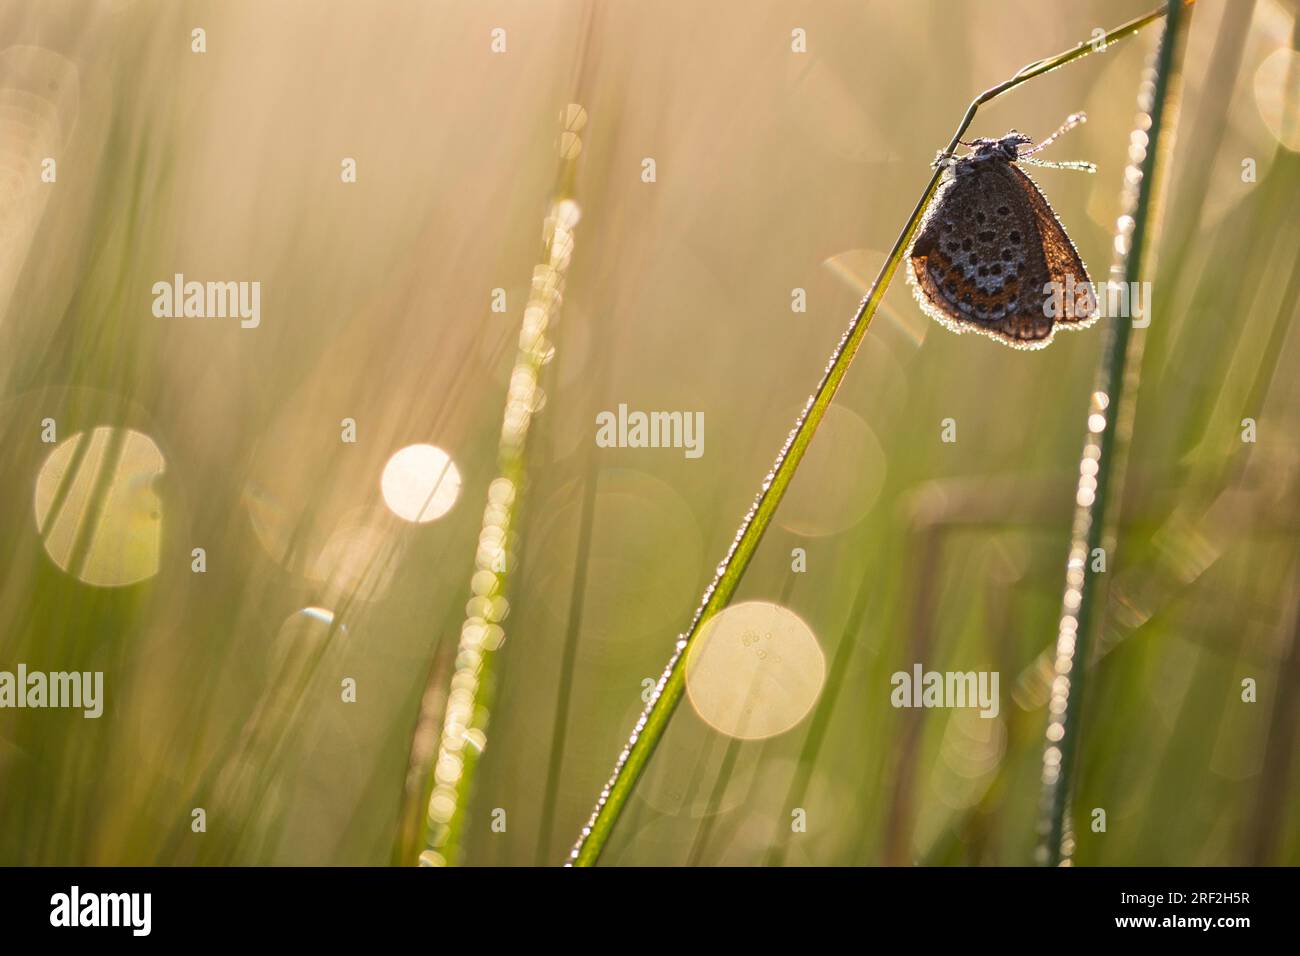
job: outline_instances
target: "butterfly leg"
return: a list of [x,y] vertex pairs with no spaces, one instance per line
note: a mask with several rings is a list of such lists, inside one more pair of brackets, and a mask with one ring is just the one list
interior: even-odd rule
[[936,154],[935,160],[931,163],[930,169],[939,169],[949,167],[955,165],[958,161],[958,157],[941,149]]

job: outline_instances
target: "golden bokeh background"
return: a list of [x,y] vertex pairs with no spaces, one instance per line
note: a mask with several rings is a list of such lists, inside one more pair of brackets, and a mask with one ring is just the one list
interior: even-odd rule
[[[972,96],[1035,61],[1145,12],[1155,2],[619,2],[14,0],[0,11],[0,669],[103,670],[106,713],[0,709],[0,864],[387,863],[399,855],[412,752],[426,754],[437,780],[429,820],[461,820],[459,862],[528,865],[562,860],[769,465]],[[1080,332],[1032,355],[949,334],[921,314],[899,275],[728,614],[753,614],[701,666],[606,851],[613,864],[1014,864],[1032,860],[1047,699],[1041,664],[1055,642],[1078,463],[1100,332]],[[1224,864],[1300,862],[1297,606],[1300,601],[1300,412],[1295,275],[1299,272],[1296,4],[1197,2],[1157,255],[1132,453],[1083,735],[1076,809],[1107,808],[1108,832],[1078,834],[1081,864]],[[1078,109],[1090,117],[1046,158],[1091,160],[1099,172],[1034,171],[1097,279],[1110,260],[1137,87],[1158,27],[1025,85],[979,113],[972,135],[1047,134]],[[889,675],[920,661],[929,669],[1001,673],[1001,714],[892,708]],[[619,407],[704,413],[706,453],[595,446],[595,415]],[[153,315],[154,282],[261,282],[261,323]],[[1258,681],[1258,702],[1240,701],[1244,678]]]

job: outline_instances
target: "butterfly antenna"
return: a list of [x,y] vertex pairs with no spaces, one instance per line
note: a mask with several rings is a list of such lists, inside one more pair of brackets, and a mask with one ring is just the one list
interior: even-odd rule
[[1096,173],[1095,163],[1081,161],[1047,161],[1031,158],[1021,158],[1016,161],[1024,164],[1042,168],[1063,169],[1081,170],[1090,173]]
[[1051,135],[1037,145],[1023,150],[1019,154],[1020,158],[1030,156],[1044,149],[1065,133],[1086,122],[1087,118],[1085,113],[1079,112],[1069,116],[1061,126]]

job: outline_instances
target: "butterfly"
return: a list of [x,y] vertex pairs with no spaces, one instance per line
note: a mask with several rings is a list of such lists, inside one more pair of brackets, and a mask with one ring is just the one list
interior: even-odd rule
[[1084,262],[1042,192],[1020,165],[1095,170],[1091,163],[1051,163],[1030,158],[1065,132],[1087,120],[1082,113],[1070,116],[1060,129],[1035,147],[1031,138],[1014,130],[997,139],[979,139],[963,144],[972,151],[961,158],[942,153],[934,165],[949,167],[921,223],[906,260],[908,281],[923,312],[955,333],[977,332],[1016,349],[1040,349],[1050,344],[1057,329],[1079,329],[1093,324],[1099,316],[1096,299]]

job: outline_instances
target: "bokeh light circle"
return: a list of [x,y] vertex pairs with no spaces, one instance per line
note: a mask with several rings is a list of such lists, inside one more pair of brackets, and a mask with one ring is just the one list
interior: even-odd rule
[[154,576],[159,568],[161,541],[161,508],[156,482],[165,470],[165,458],[151,438],[135,430],[100,426],[87,433],[79,432],[57,444],[44,461],[37,476],[34,500],[36,525],[47,553],[58,567],[88,584],[107,587],[129,586]]
[[385,466],[381,480],[382,495],[388,508],[401,519],[415,523],[427,523],[443,516],[453,507],[459,496],[461,481],[459,470],[446,452],[430,444],[416,444],[402,448],[391,457]]
[[1300,98],[1300,52],[1289,48],[1279,48],[1271,53],[1258,68],[1254,78],[1255,101],[1262,120],[1279,143],[1292,152],[1300,152],[1300,109],[1296,106]]
[[798,615],[779,605],[758,601],[735,604],[716,615],[702,627],[686,661],[686,689],[695,712],[716,731],[741,739],[762,739],[788,731],[807,715],[820,693],[825,679],[825,657],[811,629]]
[[[808,538],[838,534],[858,523],[875,505],[883,487],[887,469],[886,453],[875,433],[856,411],[834,404],[827,411],[816,440],[809,445],[799,469],[775,518],[782,527]],[[791,409],[783,417],[793,418],[797,413]]]

